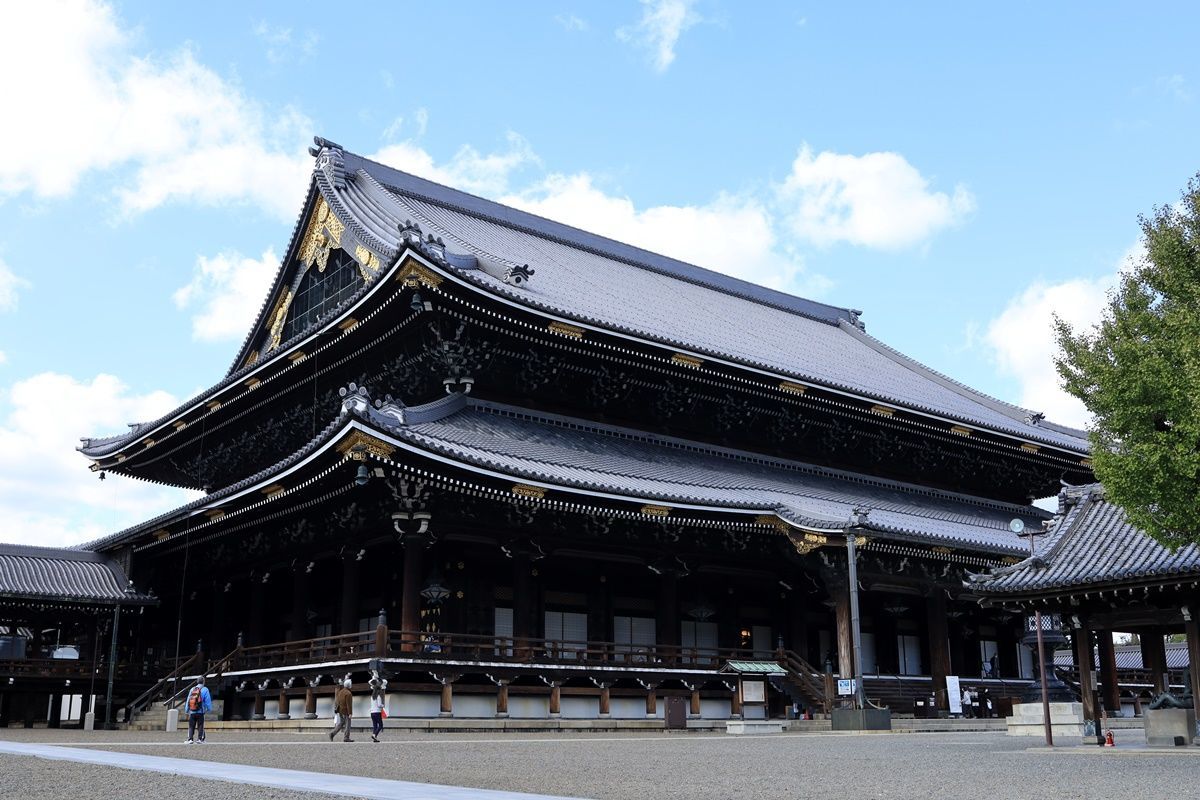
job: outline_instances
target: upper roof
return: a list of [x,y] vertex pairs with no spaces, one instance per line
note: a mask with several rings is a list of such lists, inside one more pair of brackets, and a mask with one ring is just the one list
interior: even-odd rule
[[310,443],[272,467],[209,496],[90,545],[108,548],[191,517],[199,519],[239,496],[261,506],[260,487],[271,485],[283,497],[282,484],[302,486],[331,473],[330,457],[342,458],[337,444],[357,430],[364,430],[406,454],[395,459],[409,465],[415,455],[506,481],[620,501],[658,503],[683,509],[768,515],[786,527],[817,531],[843,532],[857,507],[870,509],[866,533],[881,539],[948,547],[1006,556],[1020,554],[1023,545],[1007,527],[1013,516],[1038,525],[1049,515],[1039,509],[961,495],[780,459],[478,400],[457,393],[423,406],[408,408],[392,401],[372,407],[364,390],[351,387],[340,414]]
[[[429,259],[433,269],[465,286],[536,312],[892,406],[1080,454],[1088,452],[1086,432],[1044,421],[1040,414],[989,397],[928,368],[865,333],[857,311],[800,298],[606,238],[435,183],[349,153],[320,138],[310,195],[297,223],[289,252],[296,252],[313,227],[304,221],[319,212],[335,222],[338,246],[358,259],[369,282],[344,305],[365,302],[374,282],[407,251]],[[110,454],[162,427],[254,369],[288,351],[288,342],[251,360],[297,275],[296,258],[286,259],[228,375],[220,383],[156,421],[133,426],[126,434],[88,439],[80,449],[93,459]],[[534,271],[532,279],[514,286],[505,280],[506,271],[525,266]],[[292,342],[327,324],[325,317]],[[738,231],[714,231],[714,235],[738,235]]]
[[[1144,670],[1142,654],[1140,645],[1120,645],[1114,647],[1117,670]],[[1166,667],[1171,670],[1186,670],[1189,666],[1189,656],[1187,642],[1165,642]],[[1054,659],[1056,667],[1071,667],[1074,663],[1074,649],[1055,650]],[[1094,654],[1094,668],[1101,669],[1098,649]]]
[[0,597],[28,600],[110,605],[139,605],[157,602],[154,598],[136,591],[130,586],[122,569],[112,558],[100,553],[71,549],[48,548],[0,543]]
[[1052,524],[1048,540],[1038,546],[1039,554],[1016,565],[973,577],[973,588],[984,594],[1037,594],[1066,589],[1200,577],[1200,546],[1188,545],[1172,552],[1129,523],[1123,510],[1105,499],[1103,485],[1089,485],[1064,488],[1059,502],[1067,511]]

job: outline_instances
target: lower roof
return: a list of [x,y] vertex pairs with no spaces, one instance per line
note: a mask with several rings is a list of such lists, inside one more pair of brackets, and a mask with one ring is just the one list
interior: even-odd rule
[[133,590],[123,570],[115,560],[103,554],[84,550],[49,548],[0,543],[0,598],[32,601],[108,605],[143,605],[157,602],[154,598]]
[[1038,555],[1013,566],[975,577],[971,584],[979,593],[1000,595],[1061,593],[1079,588],[1099,588],[1134,583],[1174,582],[1200,578],[1200,547],[1193,544],[1171,551],[1131,524],[1122,509],[1106,500],[1103,485],[1097,484],[1063,488],[1059,502],[1065,512],[1052,524],[1045,542],[1038,544]]

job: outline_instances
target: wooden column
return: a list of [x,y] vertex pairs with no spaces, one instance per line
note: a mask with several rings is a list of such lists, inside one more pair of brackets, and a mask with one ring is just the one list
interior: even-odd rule
[[674,649],[680,644],[680,625],[678,611],[678,573],[672,569],[665,569],[659,577],[659,586],[656,631],[657,642],[666,648],[669,658],[663,663],[674,664]]
[[1167,670],[1164,639],[1161,630],[1153,629],[1140,633],[1141,650],[1144,667],[1150,674],[1155,696],[1167,690],[1165,683],[1165,674]]
[[501,718],[509,717],[508,707],[509,693],[509,685],[510,681],[506,679],[497,680],[496,717]]
[[424,554],[429,542],[428,535],[415,533],[404,535],[404,557],[401,596],[401,613],[400,628],[409,635],[404,640],[402,649],[409,651],[416,651],[420,649],[420,642],[415,633],[420,630],[421,595],[424,567]]
[[1115,715],[1120,715],[1121,710],[1120,697],[1115,651],[1111,631],[1099,631],[1096,637],[1098,646],[1100,682],[1103,688],[1104,707],[1110,716]]
[[647,718],[652,718],[657,716],[657,683],[643,684],[647,691],[646,700],[646,714]]
[[307,572],[307,563],[297,564],[293,577],[292,607],[291,618],[291,640],[296,641],[309,639],[307,614],[309,595],[309,576]]
[[252,719],[257,720],[265,720],[265,696],[262,690],[259,690],[254,697],[253,712]]
[[359,582],[360,562],[356,559],[356,551],[346,555],[343,559],[342,589],[339,620],[340,620],[338,633],[343,634],[356,633],[358,628],[359,608]]
[[836,604],[834,609],[836,629],[838,658],[837,673],[842,678],[854,678],[850,605],[848,591],[844,584],[834,597]]
[[304,714],[304,719],[317,719],[316,708],[316,698],[314,690],[311,684],[306,689],[305,695]]
[[1200,602],[1188,606],[1185,610],[1185,633],[1189,658],[1190,669],[1189,669],[1194,708],[1197,712],[1197,718],[1200,718]]
[[461,676],[457,675],[434,676],[441,683],[440,704],[439,717],[453,717],[453,697],[452,684]]
[[559,718],[561,715],[561,681],[550,681],[549,712],[550,718]]
[[693,718],[699,718],[701,715],[701,698],[698,684],[688,685],[690,692],[690,697],[689,716]]
[[599,702],[599,717],[603,719],[609,718],[611,714],[610,706],[611,702],[610,691],[610,683],[597,683],[600,689]]
[[290,714],[289,699],[286,688],[281,687],[278,697],[278,708],[277,719],[284,720],[290,720]]
[[926,629],[929,637],[930,671],[933,692],[937,699],[938,708],[945,711],[949,708],[946,687],[946,679],[950,669],[945,593],[940,589],[936,589],[926,600]]
[[1074,658],[1079,678],[1083,715],[1085,744],[1090,740],[1095,741],[1102,735],[1094,679],[1094,663],[1091,631],[1084,627],[1075,629],[1073,633],[1074,643]]
[[742,716],[742,705],[740,681],[736,681],[732,687],[731,700],[731,718],[739,720]]

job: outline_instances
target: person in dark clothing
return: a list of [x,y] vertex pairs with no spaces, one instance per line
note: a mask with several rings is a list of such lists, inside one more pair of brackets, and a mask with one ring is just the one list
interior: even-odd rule
[[[184,744],[205,743],[205,730],[204,726],[205,716],[212,708],[212,700],[210,691],[205,685],[205,676],[200,676],[197,680],[197,684],[190,690],[185,701],[185,706],[188,717],[188,737]],[[198,730],[198,739],[194,738]]]
[[335,694],[334,709],[337,721],[334,728],[329,732],[329,738],[332,742],[339,731],[344,730],[343,742],[352,742],[351,736],[352,705],[353,699],[351,691],[352,681],[347,677],[342,685],[338,688]]

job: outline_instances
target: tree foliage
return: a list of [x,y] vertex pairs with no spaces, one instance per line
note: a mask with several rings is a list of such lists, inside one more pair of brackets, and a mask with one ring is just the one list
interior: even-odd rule
[[1107,499],[1124,508],[1131,522],[1172,550],[1187,543],[1200,543],[1200,173],[1189,182],[1179,205],[1158,207],[1150,217],[1140,217],[1145,256],[1123,272],[1098,325],[1078,332],[1061,319],[1054,319],[1059,352],[1055,363],[1066,390],[1082,401],[1095,418],[1090,434],[1095,475],[1105,486]]

